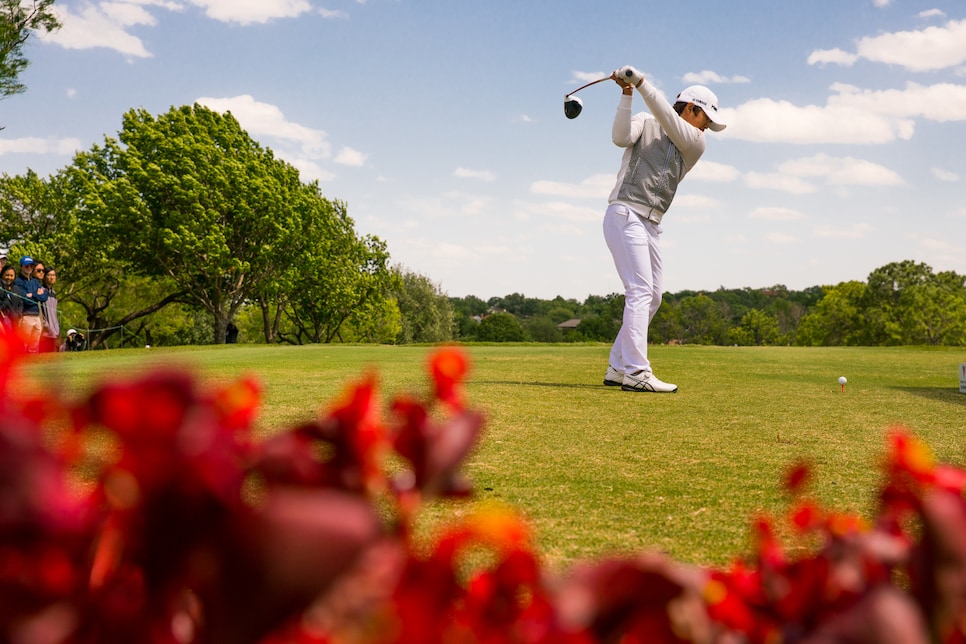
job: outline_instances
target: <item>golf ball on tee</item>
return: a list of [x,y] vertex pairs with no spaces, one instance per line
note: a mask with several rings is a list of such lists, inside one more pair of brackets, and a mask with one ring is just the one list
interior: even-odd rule
[[847,381],[846,377],[842,376],[841,375],[838,379],[838,382],[840,385],[844,385],[848,382]]

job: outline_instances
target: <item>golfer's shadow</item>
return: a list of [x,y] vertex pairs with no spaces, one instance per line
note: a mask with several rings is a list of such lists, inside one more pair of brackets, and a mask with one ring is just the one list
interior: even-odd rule
[[528,386],[538,387],[561,388],[586,389],[606,389],[603,385],[599,384],[583,383],[556,383],[546,382],[499,380],[473,380],[472,384],[499,385]]
[[934,387],[893,387],[894,389],[927,399],[941,402],[966,406],[966,393],[959,392],[958,389],[947,387],[942,388]]

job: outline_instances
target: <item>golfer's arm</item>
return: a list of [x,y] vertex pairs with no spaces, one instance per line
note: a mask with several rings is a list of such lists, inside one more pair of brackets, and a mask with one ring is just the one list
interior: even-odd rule
[[632,118],[632,95],[625,95],[623,93],[617,109],[612,129],[612,140],[615,145],[622,147],[628,147],[634,144],[640,136],[642,129],[641,124]]
[[699,130],[688,123],[675,112],[672,106],[660,92],[645,79],[637,89],[653,115],[658,121],[673,143],[682,154],[686,154],[702,138]]

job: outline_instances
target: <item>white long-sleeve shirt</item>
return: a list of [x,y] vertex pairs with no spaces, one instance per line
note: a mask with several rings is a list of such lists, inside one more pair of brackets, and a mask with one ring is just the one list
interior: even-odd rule
[[679,183],[702,156],[706,144],[703,132],[680,117],[666,99],[645,79],[637,89],[651,112],[632,115],[632,95],[622,95],[612,128],[612,139],[615,145],[625,148],[615,186],[609,198],[609,203],[622,203],[643,218],[659,224],[672,201]]

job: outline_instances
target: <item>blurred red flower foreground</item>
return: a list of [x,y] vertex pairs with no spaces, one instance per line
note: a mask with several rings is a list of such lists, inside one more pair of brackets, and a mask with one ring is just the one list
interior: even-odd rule
[[588,561],[562,573],[543,569],[524,521],[506,508],[471,509],[443,530],[430,545],[413,538],[415,514],[430,499],[471,494],[458,469],[480,438],[482,415],[466,407],[462,387],[469,365],[457,349],[440,349],[430,357],[431,396],[394,400],[383,418],[372,376],[350,386],[325,417],[256,442],[249,431],[259,400],[259,385],[246,379],[206,394],[184,373],[162,372],[100,386],[82,401],[23,399],[15,371],[22,356],[0,337],[0,641],[5,642],[259,643],[608,642],[963,642],[966,629],[966,511],[961,470],[935,464],[925,446],[903,430],[894,430],[887,446],[879,506],[875,523],[822,509],[805,495],[810,473],[806,465],[793,466],[785,479],[792,504],[786,520],[813,551],[792,559],[776,538],[788,528],[762,516],[753,523],[757,550],[723,570],[687,566],[653,553]]

